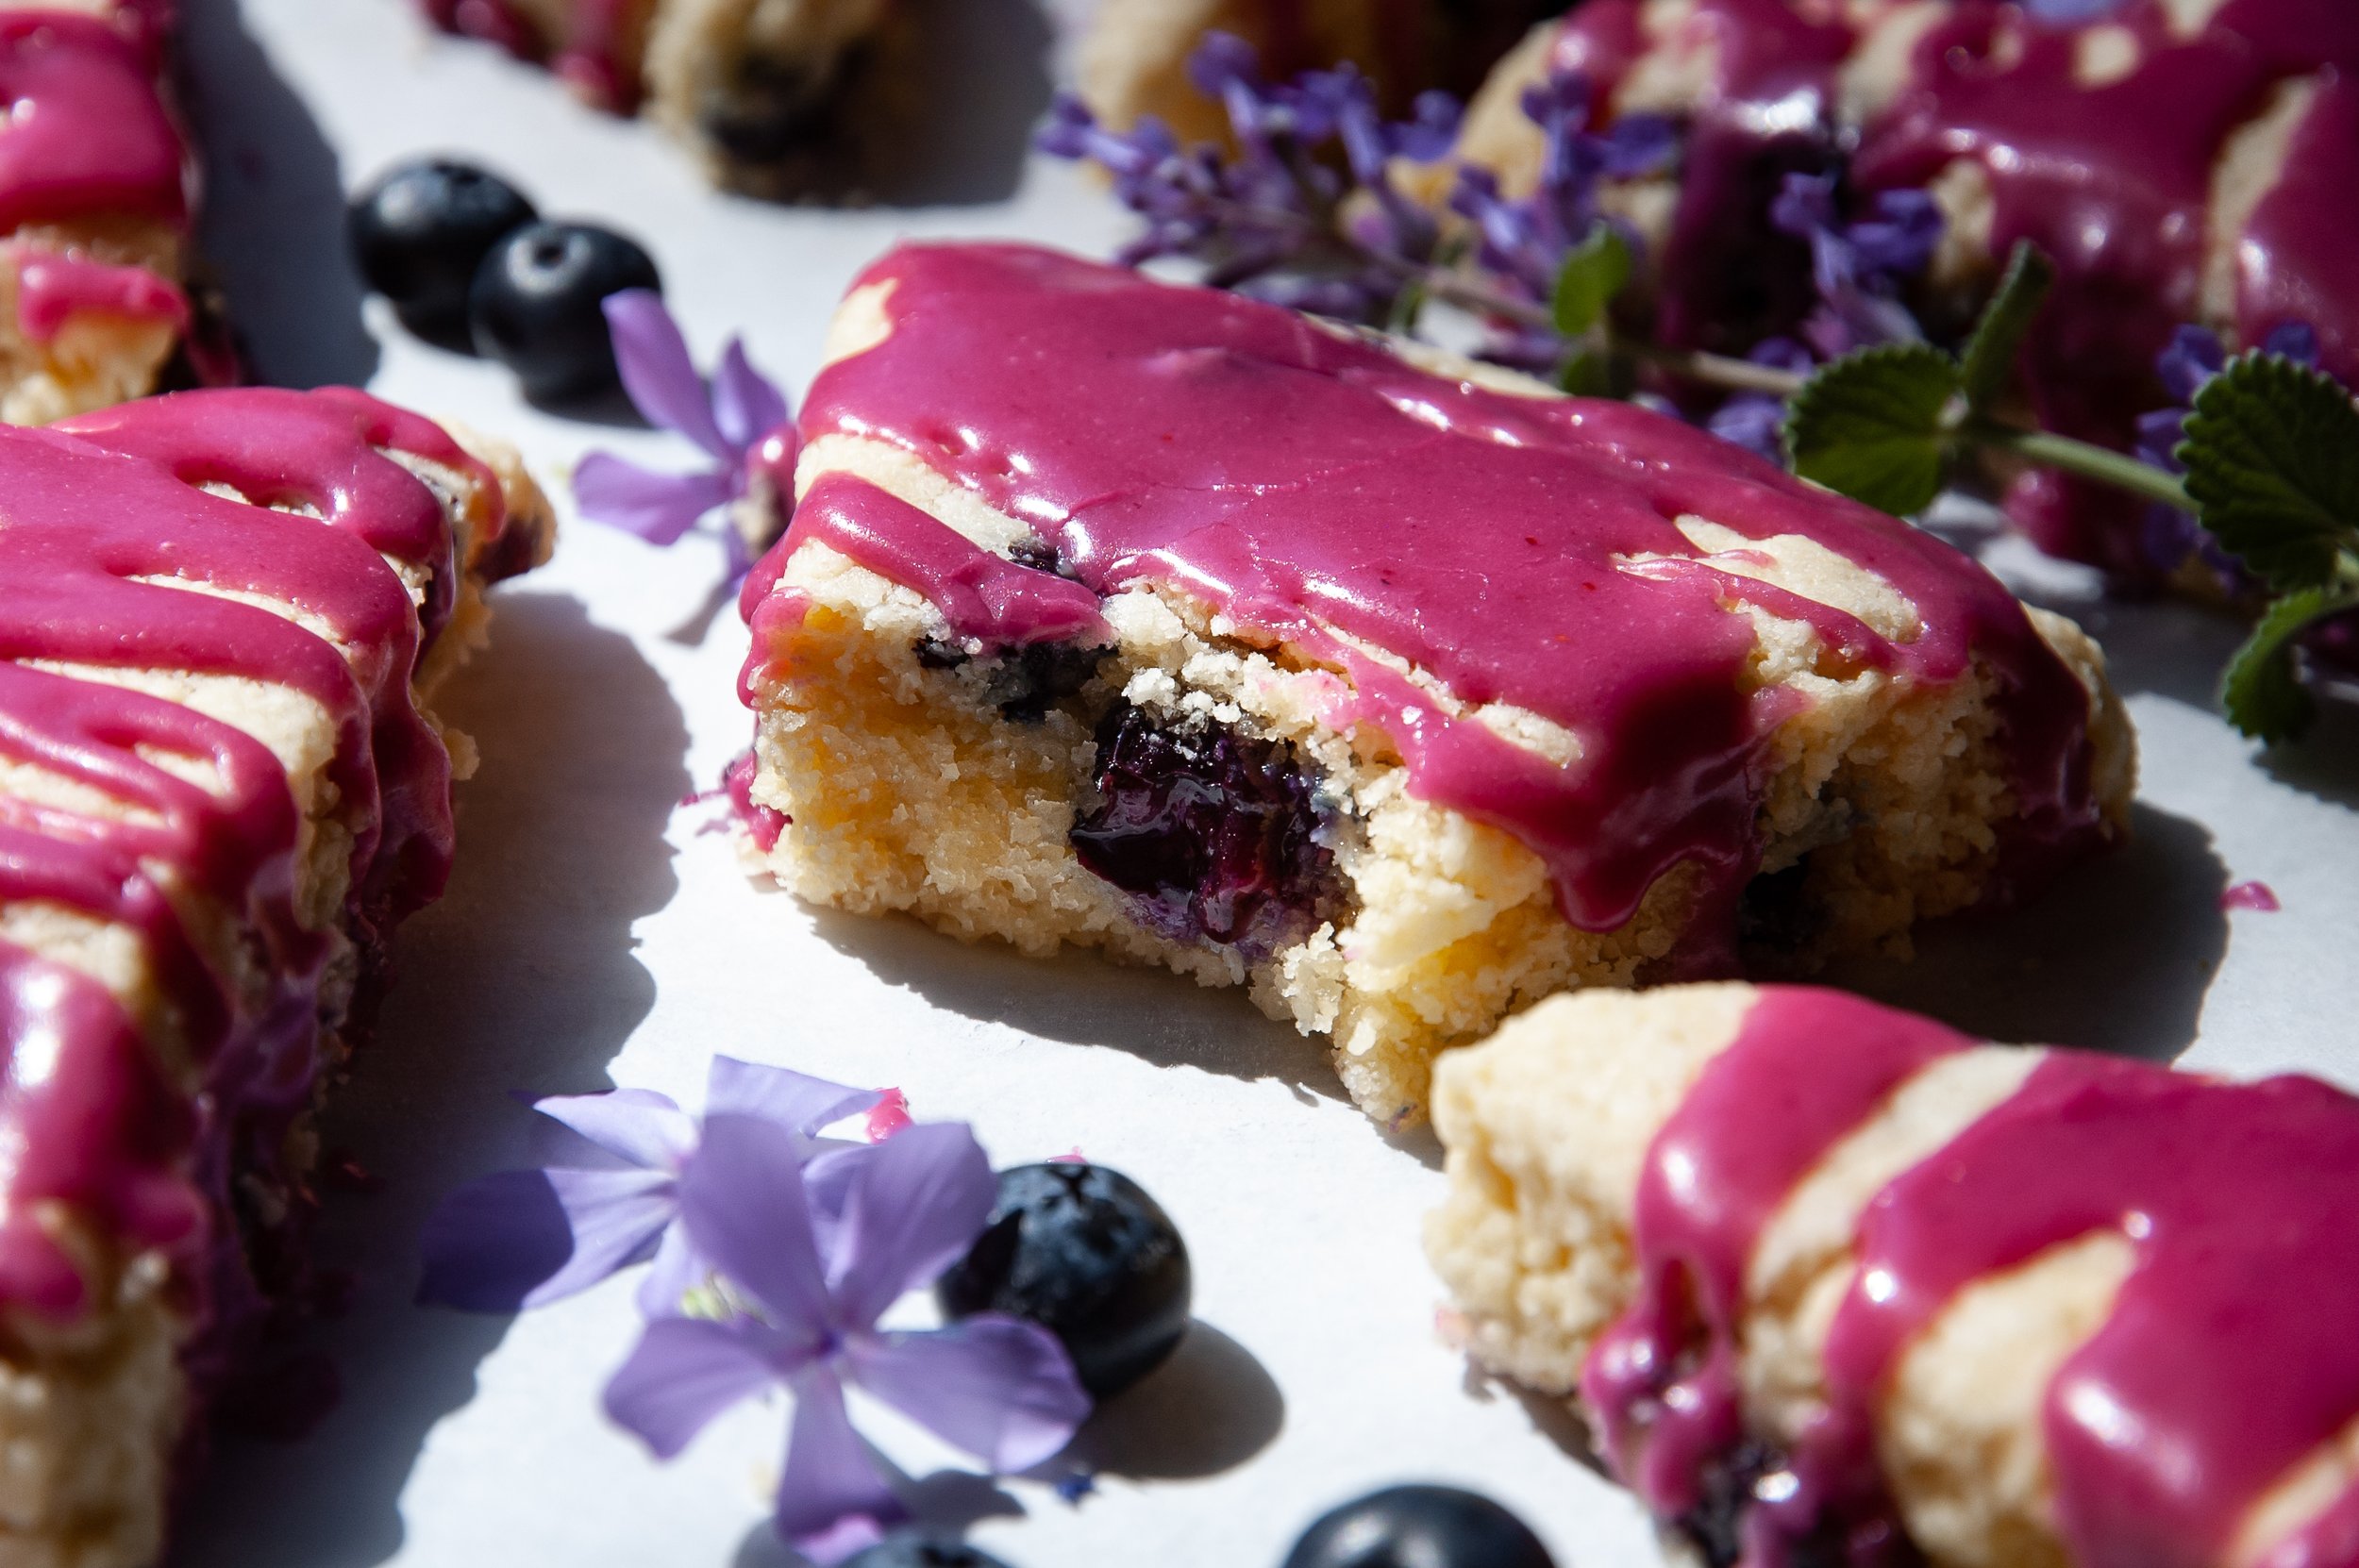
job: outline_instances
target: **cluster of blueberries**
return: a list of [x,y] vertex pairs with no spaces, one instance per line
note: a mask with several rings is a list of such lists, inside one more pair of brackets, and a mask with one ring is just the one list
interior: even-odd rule
[[[1185,1243],[1167,1214],[1142,1188],[1119,1172],[1076,1160],[1020,1166],[1002,1171],[993,1217],[966,1257],[943,1275],[934,1291],[948,1319],[992,1310],[1036,1322],[1059,1336],[1089,1393],[1099,1402],[1132,1386],[1174,1353],[1188,1328],[1193,1284]],[[1294,1545],[1281,1568],[1554,1568],[1547,1549],[1519,1519],[1488,1498],[1454,1488],[1402,1484],[1340,1506],[1314,1522]],[[963,1543],[900,1536],[860,1553],[845,1568],[1008,1568],[1004,1563]]]
[[661,291],[658,268],[644,247],[625,235],[594,224],[543,220],[526,195],[480,166],[442,158],[397,164],[352,200],[347,214],[348,242],[366,284],[386,297],[408,331],[441,346],[472,350],[510,367],[533,403],[563,404],[594,399],[613,390],[619,377],[601,301],[631,288]]

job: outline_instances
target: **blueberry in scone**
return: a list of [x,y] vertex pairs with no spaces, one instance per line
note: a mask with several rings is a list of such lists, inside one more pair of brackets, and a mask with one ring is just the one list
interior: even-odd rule
[[2359,1353],[2346,1328],[2359,1310],[2359,1099],[2307,1076],[2238,1083],[2092,1053],[1981,1044],[1935,1023],[1830,991],[1720,985],[1554,998],[1437,1066],[1433,1118],[1447,1151],[1448,1199],[1428,1221],[1427,1245],[1478,1362],[1543,1393],[1578,1398],[1608,1462],[1670,1531],[1708,1561],[2226,1568],[2344,1560],[2359,1504]]
[[1275,307],[1021,246],[905,247],[868,271],[837,314],[828,363],[804,405],[793,527],[747,584],[753,642],[742,686],[759,719],[750,801],[788,819],[762,863],[802,896],[861,911],[908,910],[947,931],[1044,953],[1069,942],[1229,985],[1328,1043],[1354,1098],[1386,1123],[1421,1110],[1430,1059],[1543,995],[1902,944],[1917,919],[2012,897],[2117,833],[2132,783],[2132,741],[2093,644],[2066,621],[2026,608],[1950,547],[1680,423],[1631,405],[1563,398],[1531,382],[1331,329]]
[[440,893],[452,858],[451,780],[473,765],[467,738],[439,726],[428,706],[437,688],[485,636],[484,587],[546,559],[549,514],[530,481],[499,451],[477,457],[435,425],[351,390],[190,392],[120,407],[0,437],[0,1045],[9,1067],[0,1133],[10,1154],[0,1176],[0,1445],[9,1457],[0,1496],[0,1560],[136,1568],[156,1559],[184,1441],[294,1276],[315,1138],[310,1116],[354,998],[396,922]]

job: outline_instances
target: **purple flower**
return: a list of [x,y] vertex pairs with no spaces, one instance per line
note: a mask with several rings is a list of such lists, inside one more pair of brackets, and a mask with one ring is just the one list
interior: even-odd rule
[[872,1542],[907,1514],[874,1456],[850,1424],[844,1390],[854,1384],[999,1472],[1028,1470],[1063,1448],[1091,1406],[1060,1343],[1040,1326],[985,1313],[931,1331],[888,1331],[878,1324],[891,1305],[963,1256],[987,1223],[996,1188],[987,1159],[963,1125],[920,1124],[841,1159],[842,1189],[825,1200],[812,1188],[803,1148],[793,1131],[767,1117],[709,1115],[701,1147],[678,1178],[678,1208],[691,1244],[713,1271],[713,1314],[654,1319],[605,1392],[607,1413],[668,1460],[728,1407],[777,1386],[791,1392],[794,1410],[774,1518],[781,1535],[808,1554],[830,1562]]
[[[661,546],[677,542],[708,515],[745,498],[759,468],[782,483],[795,462],[795,440],[784,393],[750,365],[739,338],[731,337],[710,388],[696,369],[676,323],[653,290],[630,290],[610,295],[603,302],[623,385],[641,414],[656,426],[685,436],[717,463],[715,468],[676,474],[650,471],[605,452],[591,452],[578,463],[572,484],[582,515]],[[731,581],[743,576],[751,564],[752,544],[743,528],[726,522],[721,529]]]
[[1773,227],[1810,243],[1819,306],[1801,326],[1802,335],[1820,356],[1831,360],[1857,348],[1893,342],[1923,340],[1923,331],[1899,296],[1903,284],[1924,271],[1941,237],[1944,223],[1933,200],[1922,191],[1903,190],[1879,193],[1868,217],[1846,222],[1836,209],[1836,176],[1789,174],[1770,210]]
[[[574,1148],[565,1164],[496,1173],[458,1189],[431,1215],[420,1239],[425,1263],[420,1300],[468,1310],[510,1312],[562,1299],[640,1261],[657,1260],[639,1293],[643,1311],[677,1312],[697,1264],[678,1225],[682,1179],[699,1153],[699,1124],[667,1096],[646,1090],[622,1089],[604,1093],[543,1097],[532,1108],[567,1128]],[[880,1096],[788,1071],[716,1056],[709,1070],[706,1114],[765,1119],[823,1166],[812,1178],[823,1191],[835,1191],[841,1155],[862,1146],[817,1140],[818,1129],[874,1106]]]
[[[1783,399],[1766,392],[1739,392],[1729,397],[1706,418],[1706,425],[1713,433],[1782,463],[1784,459],[1782,433],[1787,407]],[[1786,338],[1775,337],[1761,342],[1747,357],[1750,361],[1805,375],[1816,366],[1812,353],[1801,344]]]

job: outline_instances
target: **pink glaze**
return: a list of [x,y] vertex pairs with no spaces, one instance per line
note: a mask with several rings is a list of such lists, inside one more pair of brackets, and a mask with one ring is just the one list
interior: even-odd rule
[[979,546],[921,509],[858,478],[832,474],[820,479],[796,504],[787,536],[787,557],[803,542],[817,541],[880,575],[916,590],[941,609],[955,635],[992,650],[1054,641],[1111,642],[1113,636],[1098,613],[1098,594],[1077,581],[1024,566]]
[[765,853],[773,849],[791,819],[783,813],[753,800],[751,791],[759,769],[755,754],[749,751],[732,762],[725,775],[723,788],[734,815],[759,849]]
[[494,42],[523,60],[546,58],[551,70],[590,105],[619,113],[630,113],[637,106],[641,89],[628,45],[638,0],[571,0],[560,36],[548,41],[510,0],[420,0],[427,20],[443,30]]
[[53,11],[0,11],[0,102],[10,107],[0,133],[0,234],[27,225],[102,216],[129,215],[180,226],[189,213],[183,180],[184,149],[155,88],[153,49],[93,17]]
[[865,1135],[871,1143],[881,1142],[912,1125],[906,1095],[900,1088],[881,1089],[878,1100],[866,1114],[864,1126]]
[[[0,489],[9,499],[0,549],[0,757],[73,780],[134,809],[126,820],[0,795],[0,905],[47,902],[134,931],[191,1047],[188,1059],[164,1063],[109,993],[20,948],[0,942],[0,1121],[9,1157],[0,1167],[0,1299],[66,1315],[84,1304],[80,1277],[38,1221],[42,1205],[63,1203],[135,1247],[162,1247],[176,1261],[199,1319],[236,1312],[255,1293],[224,1216],[237,1168],[275,1168],[289,1120],[310,1103],[326,937],[301,927],[293,909],[298,817],[282,766],[258,741],[191,709],[121,687],[30,669],[27,661],[203,672],[268,680],[310,694],[329,712],[339,730],[330,776],[355,840],[353,922],[364,941],[440,888],[450,850],[447,759],[411,705],[409,681],[424,632],[406,590],[378,552],[450,576],[451,542],[431,492],[378,447],[411,454],[485,485],[484,553],[502,551],[496,482],[431,426],[357,392],[188,392],[119,408],[47,430],[0,429]],[[181,893],[205,897],[254,936],[250,956],[269,980],[256,995],[218,972],[181,921]],[[177,578],[301,605],[346,651],[268,609],[139,578]],[[269,510],[192,488],[208,478],[315,515]],[[208,791],[164,764],[175,757],[204,764],[219,782]]]
[[[2043,418],[2067,432],[2128,446],[2134,414],[2163,402],[2151,365],[2176,325],[2198,318],[2212,173],[2229,136],[2262,111],[2281,81],[2321,72],[2359,73],[2359,8],[2342,0],[2231,0],[2194,39],[2178,37],[2159,0],[2127,0],[2105,21],[2131,30],[2145,53],[2133,75],[2097,89],[2080,85],[2073,67],[2085,28],[2039,24],[2017,6],[1960,0],[1920,39],[1899,99],[1859,135],[1849,175],[1860,191],[1924,187],[1956,159],[1982,163],[1994,194],[1993,254],[2031,239],[2058,261],[2060,285],[2025,359]],[[1832,168],[1840,159],[1833,110],[1836,71],[1859,41],[1832,6],[1813,8],[1780,0],[1700,0],[1679,40],[1681,48],[1711,48],[1717,70],[1693,110],[1676,221],[1661,259],[1660,330],[1673,342],[1740,351],[1766,333],[1788,330],[1811,303],[1803,248],[1769,228],[1768,207],[1785,172]],[[2238,254],[2237,336],[2250,343],[2285,320],[2308,320],[2319,329],[2328,369],[2359,379],[2359,222],[2348,194],[2359,178],[2359,88],[2333,85],[2304,123],[2284,175],[2246,228]],[[2029,489],[2010,509],[2046,547],[2121,570],[2141,569],[2135,509],[2084,486]],[[1592,0],[1567,18],[1555,58],[1612,92],[1644,46],[1640,0]]]
[[[1896,1359],[1965,1288],[2097,1232],[2120,1234],[2135,1259],[2107,1321],[2066,1360],[2048,1392],[2042,1421],[2061,1531],[2079,1568],[2208,1568],[2261,1494],[2359,1414],[2359,1102],[2304,1076],[2236,1086],[2132,1060],[2060,1051],[2046,1057],[2018,1092],[1879,1193],[1859,1221],[1855,1275],[1825,1344],[1828,1408],[1782,1461],[1795,1479],[1782,1502],[1753,1508],[1744,1533],[1749,1568],[1781,1568],[1805,1541],[1849,1540],[1854,1561],[1906,1560],[1872,1457],[1873,1420]],[[1929,1061],[1970,1043],[1938,1026],[1828,992],[1769,990],[1649,1148],[1635,1226],[1642,1296],[1594,1350],[1582,1389],[1599,1410],[1615,1464],[1659,1512],[1675,1517],[1699,1495],[1707,1465],[1728,1460],[1738,1436],[1732,1332],[1745,1269],[1763,1223],[1822,1155]],[[2359,1535],[2359,1497],[2347,1497],[2268,1555],[2270,1568],[2347,1564]]]
[[2220,895],[2219,906],[2224,910],[2248,910],[2263,912],[2279,912],[2283,907],[2273,891],[2266,882],[2248,881],[2230,887]]
[[191,320],[188,300],[177,287],[143,268],[106,264],[19,244],[7,247],[17,273],[17,317],[21,334],[36,343],[51,342],[74,316],[86,312],[169,323],[176,334],[185,332]]
[[[1620,403],[1509,397],[1418,373],[1379,348],[1323,332],[1294,313],[1213,291],[1167,288],[1129,273],[1028,247],[905,247],[862,278],[890,285],[891,337],[822,373],[804,409],[804,437],[856,432],[896,444],[1043,535],[1076,579],[1101,593],[1142,580],[1185,589],[1255,637],[1288,642],[1352,675],[1359,718],[1389,734],[1406,756],[1414,792],[1514,832],[1548,860],[1566,916],[1592,930],[1621,925],[1652,881],[1681,861],[1705,871],[1704,948],[1724,949],[1735,891],[1753,869],[1758,743],[1793,703],[1740,691],[1753,635],[1724,601],[1751,598],[1785,614],[1796,601],[1701,562],[1670,519],[1698,512],[1757,538],[1800,533],[1881,575],[1919,608],[1922,634],[1892,644],[1846,616],[1807,607],[1845,656],[1929,683],[1955,679],[1978,658],[1999,673],[2022,818],[2010,829],[2038,861],[2081,848],[2094,838],[2083,693],[1994,579],[1952,550],[1893,520],[1802,485],[1771,465],[1672,420]],[[1581,739],[1580,765],[1548,764],[1388,671],[1366,648],[1416,663],[1464,703],[1508,702],[1556,721]],[[792,595],[764,596],[794,534],[746,589],[758,632],[745,684],[779,674],[762,619]],[[944,529],[909,509],[878,508],[865,521],[906,530],[897,548],[946,548]]]

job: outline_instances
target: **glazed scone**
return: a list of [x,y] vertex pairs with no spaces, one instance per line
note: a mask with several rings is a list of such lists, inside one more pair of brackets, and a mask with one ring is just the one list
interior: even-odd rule
[[1609,1462],[1671,1532],[1710,1562],[1911,1562],[1951,1568],[2264,1568],[2346,1561],[2359,1500],[2359,1354],[2347,1329],[2359,1307],[2359,1100],[2308,1077],[2239,1085],[2096,1054],[1980,1044],[1930,1021],[1831,992],[1717,984],[1551,999],[1437,1068],[1433,1117],[1447,1152],[1448,1198],[1428,1220],[1427,1244],[1475,1359],[1544,1393],[1578,1397]]
[[906,910],[964,939],[998,938],[1034,954],[1072,942],[1251,992],[1264,1010],[1327,1041],[1356,1101],[1388,1124],[1421,1113],[1431,1058],[1548,993],[1903,945],[1916,920],[2008,897],[2118,831],[2131,788],[2132,741],[2093,644],[2066,621],[2024,610],[1980,568],[1927,535],[1795,480],[1742,450],[1632,405],[1564,399],[1498,372],[1413,365],[1381,341],[1333,333],[1281,309],[1022,246],[907,246],[872,268],[848,295],[803,415],[793,527],[746,586],[754,640],[741,688],[759,717],[748,799],[766,868],[805,898],[867,912]]
[[489,39],[527,58],[543,58],[590,103],[626,114],[644,108],[678,138],[716,183],[774,198],[797,195],[856,180],[878,138],[909,108],[895,82],[911,22],[895,0],[422,0],[429,19],[446,29]]
[[1210,32],[1242,38],[1255,48],[1267,75],[1282,79],[1303,70],[1348,62],[1373,78],[1387,107],[1404,112],[1415,92],[1435,88],[1462,94],[1472,91],[1494,61],[1536,20],[1561,8],[1550,0],[1105,0],[1094,12],[1079,47],[1078,73],[1080,92],[1101,122],[1125,129],[1146,114],[1161,119],[1185,142],[1226,140],[1230,133],[1224,110],[1191,83],[1187,60]]
[[6,157],[0,158],[0,423],[40,424],[145,394],[168,378],[186,384],[226,377],[226,352],[195,319],[189,292],[191,202],[187,184],[188,148],[164,88],[169,8],[147,0],[84,0],[72,4],[0,0],[0,85],[12,104]]
[[545,559],[551,527],[546,504],[503,452],[476,458],[433,425],[355,392],[192,392],[122,406],[46,429],[0,431],[0,1041],[10,1068],[0,1128],[10,1153],[0,1190],[0,1559],[5,1568],[137,1568],[157,1559],[183,1442],[276,1295],[297,1284],[316,1095],[337,1060],[355,987],[396,920],[440,892],[453,845],[449,784],[465,739],[439,730],[425,702],[483,632],[482,587]]
[[[2127,449],[2139,413],[2168,404],[2153,367],[2178,325],[2197,323],[2247,346],[2297,321],[2316,329],[2323,367],[2359,384],[2359,215],[2334,193],[2359,183],[2359,8],[2337,0],[2143,0],[2052,10],[1948,0],[1592,0],[1529,35],[1473,101],[1462,131],[1459,158],[1496,172],[1510,193],[1528,192],[1539,174],[1543,136],[1522,109],[1524,92],[1556,74],[1585,78],[1599,125],[1632,113],[1670,116],[1684,139],[1680,171],[1607,190],[1601,200],[1647,241],[1652,330],[1672,343],[1742,354],[1771,334],[1798,335],[1815,300],[1809,246],[1772,225],[1771,208],[1786,174],[1835,174],[1857,216],[1885,192],[1924,191],[1943,220],[1942,237],[1914,305],[1935,338],[1959,334],[1981,308],[2016,242],[2033,241],[2058,264],[2058,285],[2023,362],[2039,416],[2049,426]],[[2179,564],[2154,556],[2142,507],[2044,474],[2020,478],[2009,510],[2043,547],[2134,577],[2157,577]],[[1448,197],[1454,168],[1430,165],[1409,183],[1439,207]]]

